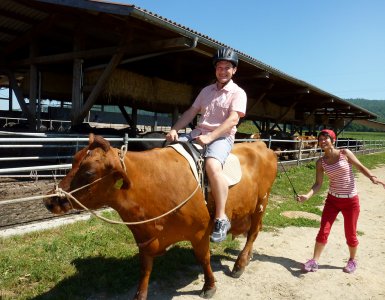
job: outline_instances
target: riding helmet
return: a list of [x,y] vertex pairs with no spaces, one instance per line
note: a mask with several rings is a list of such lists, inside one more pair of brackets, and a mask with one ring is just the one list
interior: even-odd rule
[[213,65],[215,66],[218,61],[228,61],[232,63],[234,67],[237,67],[238,65],[238,56],[234,50],[230,48],[222,47],[223,48],[219,48],[216,54],[214,54],[213,59]]

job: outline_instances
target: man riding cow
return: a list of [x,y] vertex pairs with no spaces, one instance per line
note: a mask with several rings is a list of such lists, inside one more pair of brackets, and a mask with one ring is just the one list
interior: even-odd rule
[[[211,242],[221,242],[226,239],[227,232],[231,229],[231,224],[225,213],[225,208],[228,195],[228,186],[222,172],[223,166],[233,146],[236,129],[239,119],[245,115],[247,101],[247,97],[245,91],[232,81],[232,77],[236,73],[238,64],[238,56],[231,48],[220,48],[213,57],[216,79],[216,83],[210,85],[204,88],[197,97],[192,105],[181,117],[172,128],[167,137],[167,141],[175,141],[180,140],[189,141],[194,140],[205,148],[205,167],[216,208],[214,229],[211,238]],[[197,127],[187,135],[181,138],[178,137],[178,131],[188,125],[200,112],[201,116]]]

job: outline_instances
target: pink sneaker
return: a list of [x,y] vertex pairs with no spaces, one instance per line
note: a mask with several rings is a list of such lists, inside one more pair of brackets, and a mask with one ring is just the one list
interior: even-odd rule
[[302,270],[306,272],[316,272],[318,269],[318,264],[316,260],[312,259],[308,260],[305,264],[303,264]]
[[347,273],[351,273],[355,272],[355,271],[357,268],[357,261],[354,259],[349,259],[348,263],[347,264],[343,269],[344,272]]

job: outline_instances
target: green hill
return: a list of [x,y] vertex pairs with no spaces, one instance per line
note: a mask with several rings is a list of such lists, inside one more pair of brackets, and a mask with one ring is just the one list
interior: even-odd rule
[[[378,100],[356,99],[344,99],[347,101],[353,104],[363,108],[377,115],[378,117],[376,121],[380,122],[385,123],[385,100]],[[376,131],[371,128],[356,124],[353,123],[347,127],[347,130],[354,131]]]
[[377,121],[381,122],[385,122],[385,100],[376,100],[356,99],[344,99],[347,101],[351,103],[361,107],[377,115],[378,117]]

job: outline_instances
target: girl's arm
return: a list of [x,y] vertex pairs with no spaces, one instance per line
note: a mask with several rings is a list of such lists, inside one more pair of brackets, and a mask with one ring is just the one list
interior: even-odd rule
[[370,170],[362,164],[354,154],[348,149],[344,149],[342,150],[341,150],[346,157],[349,163],[350,163],[358,169],[361,173],[367,177],[375,184],[381,184],[385,189],[385,183],[377,178],[376,176],[372,174]]

